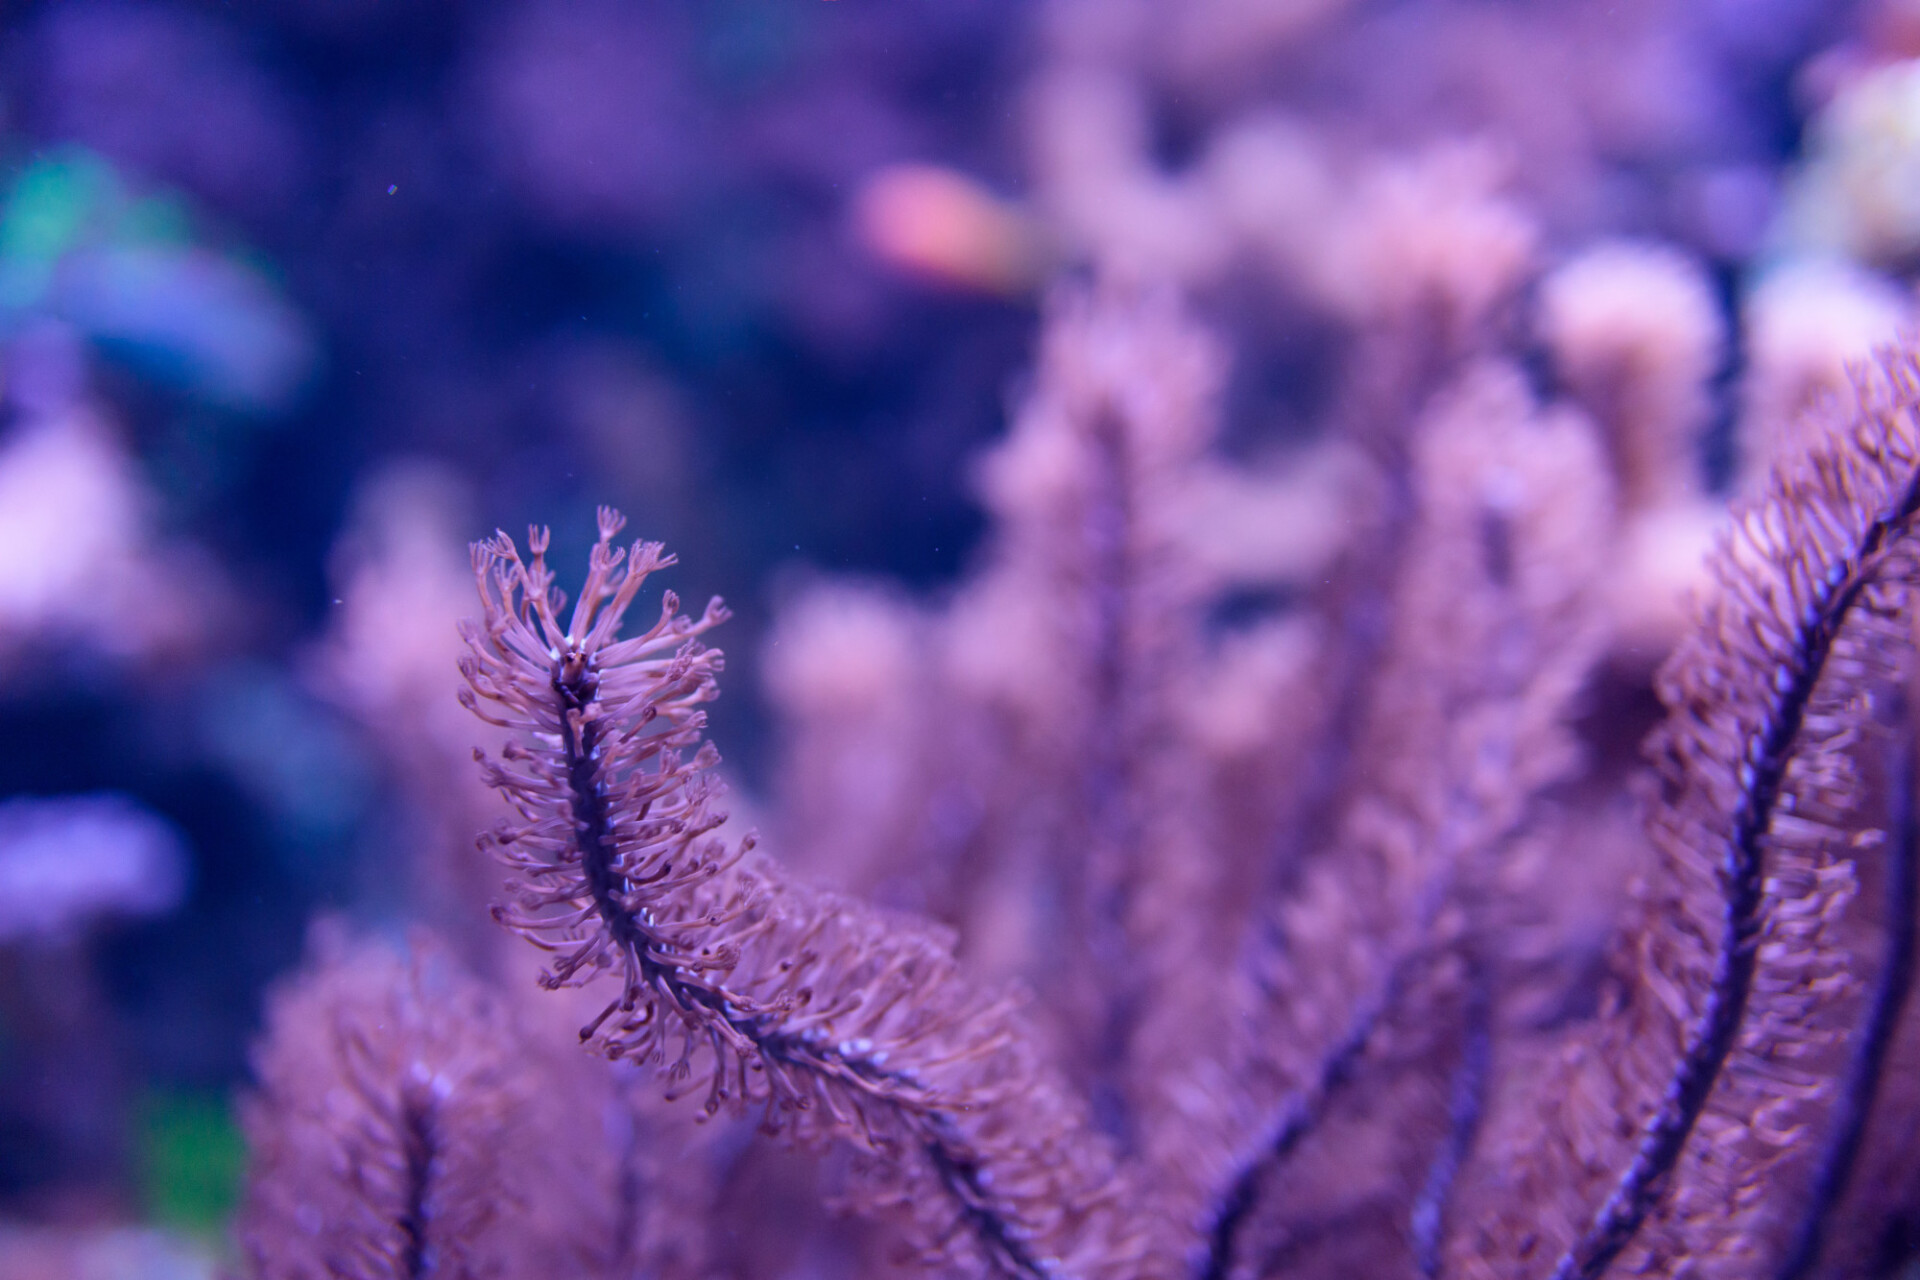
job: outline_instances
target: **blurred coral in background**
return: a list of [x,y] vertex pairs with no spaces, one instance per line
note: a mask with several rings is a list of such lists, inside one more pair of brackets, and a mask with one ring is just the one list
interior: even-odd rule
[[[724,752],[726,847],[758,830],[771,894],[929,959],[946,1009],[982,1009],[940,983],[1030,993],[997,1049],[1034,1068],[1051,1119],[1097,1155],[1045,1175],[1150,1188],[1136,1219],[1087,1207],[1063,1268],[1114,1274],[1549,1274],[1575,1212],[1520,1226],[1470,1152],[1564,1113],[1510,1082],[1527,1073],[1604,1093],[1572,1063],[1607,1023],[1625,934],[1670,863],[1643,834],[1639,744],[1662,716],[1655,671],[1689,632],[1726,509],[1833,439],[1853,370],[1913,327],[1920,265],[1920,6],[1905,0],[1401,0],[722,0],[36,1],[0,13],[0,972],[0,1276],[135,1276],[460,1274],[436,1227],[383,1236],[356,1217],[406,1183],[406,1118],[444,1088],[472,1168],[446,1210],[474,1274],[787,1277],[887,1274],[913,1261],[895,1228],[927,1183],[891,1183],[885,1141],[843,1141],[823,1159],[754,1139],[754,1121],[667,1100],[645,1064],[599,1062],[570,1045],[608,997],[533,990],[532,963],[488,916],[512,877],[473,843],[506,812],[471,761],[515,748],[456,703],[476,537],[550,523],[566,588],[603,503],[676,552],[675,591],[728,597],[726,692],[702,732]],[[1890,1204],[1842,1209],[1879,1232],[1776,1274],[1894,1274],[1916,1254],[1911,1170],[1875,1147],[1860,1157]],[[1499,1047],[1476,1133],[1445,1118],[1483,1043]],[[1671,1217],[1621,1269],[1711,1252]],[[944,1111],[886,1120],[952,1164]],[[1861,766],[1873,820],[1889,828],[1893,767]],[[939,1264],[1023,1266],[1008,1241]],[[1579,1180],[1544,1157],[1513,1174],[1564,1190]],[[1899,897],[1869,874],[1830,909]],[[1713,1274],[1760,1274],[1731,1244]],[[1798,1050],[1836,1080],[1834,1042]]]

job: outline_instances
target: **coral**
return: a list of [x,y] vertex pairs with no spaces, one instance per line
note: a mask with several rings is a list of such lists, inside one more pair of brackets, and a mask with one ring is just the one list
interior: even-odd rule
[[624,612],[649,574],[669,563],[658,544],[611,545],[624,520],[603,508],[590,574],[564,629],[540,532],[525,563],[504,535],[475,549],[487,619],[469,634],[468,705],[487,698],[536,748],[509,743],[487,774],[521,819],[488,837],[516,874],[497,918],[554,955],[542,985],[564,987],[611,968],[620,990],[582,1031],[612,1056],[654,1065],[706,1095],[706,1109],[758,1107],[763,1129],[816,1144],[839,1136],[872,1157],[876,1198],[911,1211],[926,1255],[996,1274],[1139,1275],[1140,1264],[1113,1162],[1065,1090],[1034,1057],[1006,1001],[969,994],[940,935],[868,914],[856,903],[788,884],[773,865],[741,865],[751,842],[732,849],[711,837],[710,746],[683,760],[703,722],[695,706],[712,695],[717,656],[697,638],[726,616],[716,600],[697,623],[682,618],[669,591],[656,624],[635,638],[615,640]]
[[[1685,270],[1644,250],[1607,249],[1558,276],[1548,322],[1580,403],[1545,401],[1479,338],[1488,295],[1402,270],[1387,320],[1432,338],[1431,364],[1398,368],[1406,414],[1354,417],[1355,489],[1404,503],[1334,551],[1336,589],[1292,612],[1237,622],[1215,613],[1237,586],[1203,554],[1220,352],[1168,293],[1113,283],[1056,300],[1035,390],[980,476],[998,531],[978,574],[941,609],[833,584],[801,596],[784,623],[774,686],[793,725],[776,844],[843,887],[824,890],[724,828],[703,706],[717,693],[719,601],[689,619],[668,591],[652,623],[621,639],[623,617],[670,558],[657,543],[614,544],[625,521],[607,509],[570,617],[538,529],[526,557],[503,533],[473,548],[484,618],[467,627],[462,701],[508,736],[479,762],[513,814],[481,839],[508,872],[496,919],[548,956],[535,993],[489,1000],[562,1002],[601,1057],[655,1079],[611,1096],[662,1142],[682,1119],[749,1114],[762,1132],[829,1156],[840,1201],[903,1232],[904,1257],[940,1274],[1043,1276],[1873,1274],[1869,1246],[1910,1210],[1911,1169],[1900,1159],[1914,911],[1907,611],[1920,492],[1920,363],[1890,352],[1735,515],[1704,570],[1712,586],[1656,683],[1666,713],[1643,774],[1612,755],[1621,708],[1594,701],[1615,666],[1611,538],[1624,513],[1703,499],[1649,475],[1695,428],[1710,331],[1697,306],[1682,349],[1618,297],[1623,274],[1692,297]],[[541,1083],[563,1034],[524,1050],[497,1013],[420,987],[333,960],[276,1014],[255,1115],[254,1271],[272,1276],[305,1246],[272,1206],[331,1172],[318,1151],[345,1131],[356,1207],[320,1216],[385,1264],[446,1229],[477,1251],[491,1237],[463,1178],[583,1188],[510,1235],[521,1249],[625,1185],[594,1143],[522,1156],[504,1128],[512,1108],[590,1096]],[[412,1078],[445,1080],[443,1158],[409,1157],[405,1138]],[[397,1001],[381,1025],[423,1047],[388,1051],[346,1011],[362,998]],[[325,1096],[374,1118],[309,1126],[300,1098]],[[944,918],[944,925],[860,901],[874,891]],[[540,1274],[502,1253],[501,1274]]]
[[[212,1265],[103,1228],[135,1216],[143,1095],[231,1084],[255,994],[317,908],[345,911],[270,998],[242,1120],[253,1155],[231,1263],[247,1276],[697,1277],[1026,1276],[1877,1276],[1912,1266],[1920,1191],[1910,596],[1920,393],[1914,348],[1885,348],[1913,318],[1913,3],[1444,0],[1002,0],[955,7],[515,1],[214,7],[47,0],[1,31],[15,172],[0,203],[0,712],[12,789],[0,826],[39,850],[0,873],[0,1130],[0,1193],[47,1234],[0,1229],[0,1268]],[[604,506],[571,616],[565,567],[594,503],[619,504],[737,603],[688,616],[654,584],[675,562]],[[555,529],[463,547],[475,511],[551,517]],[[758,663],[721,703],[721,640]],[[985,437],[1035,321],[1000,440]],[[231,217],[277,264],[225,247]]]
[[163,820],[127,798],[109,794],[57,799],[12,799],[0,805],[0,914],[0,945],[16,944],[29,937],[59,938],[75,934],[95,918],[160,914],[176,906],[183,894],[187,860],[178,834]]
[[616,1264],[621,1256],[618,1149],[604,1137],[602,1113],[613,1093],[608,1075],[543,1052],[499,999],[427,940],[417,941],[406,959],[324,928],[318,933],[312,971],[279,994],[268,1014],[272,1033],[257,1064],[261,1087],[245,1115],[255,1172],[238,1230],[252,1273],[273,1277],[575,1274]]

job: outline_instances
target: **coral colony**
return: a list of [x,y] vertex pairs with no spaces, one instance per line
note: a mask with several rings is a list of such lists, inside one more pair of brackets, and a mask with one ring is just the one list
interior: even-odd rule
[[[0,1169],[0,1280],[866,1280],[915,1275],[1073,1280],[1857,1280],[1920,1275],[1920,689],[1913,659],[1920,557],[1920,0],[1406,0],[971,0],[966,4],[513,0],[241,6],[40,0],[0,31]],[[672,589],[711,581],[739,608],[684,609]],[[881,568],[919,584],[804,570],[795,561]]]
[[[723,1182],[741,1117],[764,1137],[817,1155],[820,1193],[870,1222],[850,1268],[1014,1277],[1869,1275],[1899,1256],[1920,1189],[1910,1145],[1920,1025],[1910,1000],[1916,910],[1909,604],[1920,502],[1920,364],[1892,351],[1860,376],[1852,405],[1805,423],[1718,539],[1690,619],[1614,602],[1653,591],[1623,532],[1691,493],[1660,473],[1696,409],[1700,365],[1657,343],[1674,313],[1633,302],[1688,297],[1681,263],[1617,248],[1569,268],[1547,291],[1572,399],[1547,402],[1485,345],[1442,272],[1404,311],[1428,357],[1387,373],[1350,431],[1357,461],[1323,479],[1366,494],[1319,587],[1299,606],[1236,622],[1220,611],[1247,573],[1209,552],[1234,482],[1211,447],[1220,354],[1168,294],[1109,283],[1055,297],[1033,392],[981,475],[997,524],[981,568],[939,606],[829,583],[791,607],[771,683],[790,720],[783,798],[763,850],[727,822],[702,708],[718,691],[720,602],[693,619],[650,583],[674,561],[607,509],[570,610],[542,530],[474,545],[481,617],[466,627],[461,700],[495,736],[475,756],[508,812],[479,841],[502,870],[492,916],[546,957],[536,981],[496,945],[488,979],[422,935],[404,957],[333,931],[273,1007],[248,1124],[256,1155],[240,1232],[253,1275],[700,1275],[726,1269],[728,1215],[758,1211]],[[1640,723],[1609,694],[1642,679],[1646,633],[1682,629],[1656,681],[1664,712],[1639,767],[1618,740]],[[807,867],[838,867],[838,890],[810,884]]]

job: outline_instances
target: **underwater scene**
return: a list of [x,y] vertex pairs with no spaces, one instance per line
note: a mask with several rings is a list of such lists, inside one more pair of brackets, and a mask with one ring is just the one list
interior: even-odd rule
[[1920,1266],[1920,0],[25,0],[0,7],[0,1280],[555,1280],[1913,1278]]

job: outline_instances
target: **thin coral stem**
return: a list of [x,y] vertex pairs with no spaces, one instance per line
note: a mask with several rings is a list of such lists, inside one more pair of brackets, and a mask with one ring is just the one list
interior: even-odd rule
[[1469,1156],[1484,1112],[1492,1058],[1492,995],[1484,964],[1470,955],[1461,1051],[1451,1079],[1448,1132],[1428,1168],[1428,1174],[1408,1217],[1416,1268],[1425,1280],[1437,1280],[1443,1269],[1448,1210],[1458,1177]]
[[[1920,905],[1920,812],[1915,793],[1915,744],[1911,724],[1902,724],[1889,772],[1894,799],[1886,861],[1885,912],[1886,942],[1866,1021],[1838,1093],[1837,1113],[1815,1177],[1810,1202],[1776,1275],[1776,1280],[1801,1280],[1813,1271],[1826,1238],[1829,1215],[1847,1191],[1893,1042],[1912,990],[1916,964],[1916,911]],[[1909,713],[1903,699],[1898,713],[1904,722]]]

